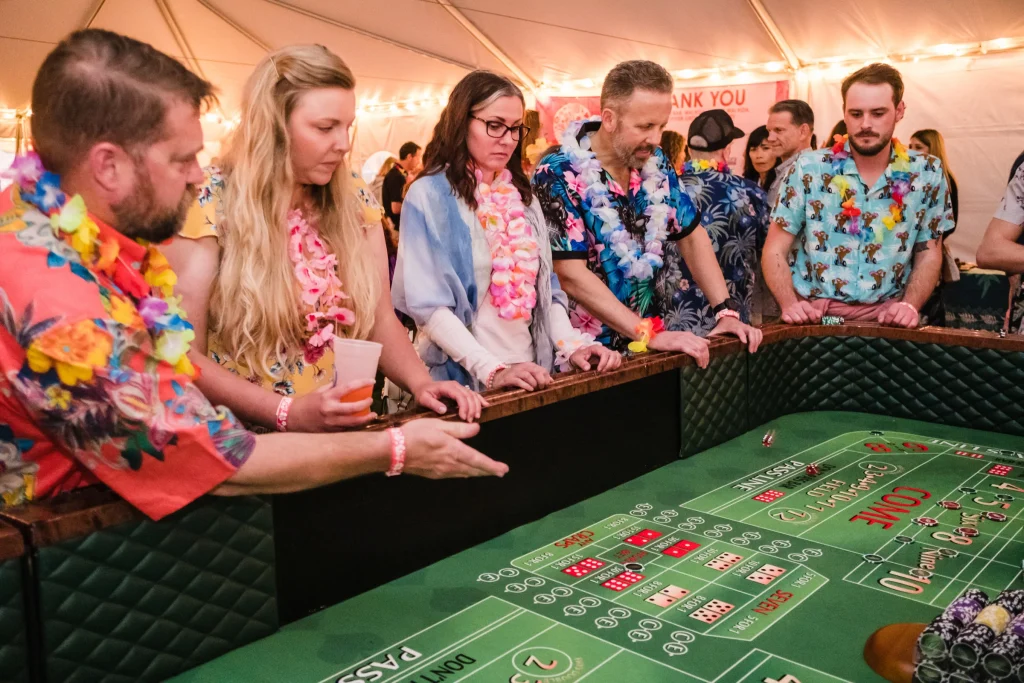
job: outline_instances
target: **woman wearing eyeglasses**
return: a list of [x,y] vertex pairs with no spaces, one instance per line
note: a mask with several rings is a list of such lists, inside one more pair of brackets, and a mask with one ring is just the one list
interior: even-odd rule
[[294,431],[323,431],[357,427],[376,418],[369,410],[371,399],[353,398],[374,382],[334,386],[333,339],[339,337],[376,341],[383,345],[379,365],[385,375],[415,395],[419,403],[443,414],[442,397],[455,399],[462,419],[477,419],[483,403],[479,395],[454,382],[435,382],[426,371],[390,303],[387,256],[381,225],[381,211],[363,183],[345,164],[355,112],[354,76],[342,60],[321,45],[284,47],[260,61],[243,90],[241,122],[229,142],[222,169],[211,168],[180,237],[164,248],[178,276],[177,290],[196,332],[193,348],[208,356],[192,359],[203,374],[195,383],[214,404],[225,404],[252,427]]
[[529,130],[523,125],[524,99],[521,90],[506,78],[484,70],[470,73],[454,88],[424,154],[424,169],[410,188],[402,207],[402,232],[393,287],[394,307],[412,317],[419,328],[418,349],[435,380],[454,380],[474,388],[514,387],[532,391],[549,385],[553,370],[572,367],[604,371],[620,367],[621,357],[570,326],[566,298],[552,272],[550,250],[542,212],[522,168],[520,142]]

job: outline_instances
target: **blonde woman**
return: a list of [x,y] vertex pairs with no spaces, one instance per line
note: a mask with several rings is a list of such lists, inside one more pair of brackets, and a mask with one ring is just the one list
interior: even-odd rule
[[[912,151],[922,154],[935,156],[940,162],[945,175],[950,194],[954,221],[954,231],[958,216],[958,191],[955,177],[950,169],[949,161],[943,136],[936,129],[921,129],[911,135],[909,147]],[[952,229],[944,235],[947,239],[952,233]]]
[[371,401],[343,402],[342,397],[373,382],[333,387],[332,341],[335,336],[376,341],[384,345],[379,366],[390,379],[413,394],[420,404],[444,414],[443,396],[456,400],[462,419],[476,420],[485,401],[456,382],[435,382],[428,374],[391,308],[386,252],[378,207],[367,190],[345,165],[355,113],[354,76],[341,59],[322,46],[292,46],[278,50],[260,62],[244,87],[241,121],[228,146],[222,169],[211,169],[181,236],[164,249],[176,270],[184,307],[196,328],[195,348],[210,357],[195,360],[203,376],[196,382],[211,402],[225,404],[251,425],[296,431],[318,431],[356,427],[375,418],[366,412]]

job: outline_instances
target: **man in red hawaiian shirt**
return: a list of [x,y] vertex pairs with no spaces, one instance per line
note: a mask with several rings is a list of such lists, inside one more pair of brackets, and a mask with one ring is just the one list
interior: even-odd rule
[[86,30],[69,35],[45,60],[33,86],[33,136],[37,154],[18,158],[8,175],[15,180],[0,202],[0,505],[19,503],[102,481],[152,518],[161,518],[207,493],[226,495],[293,491],[367,473],[404,470],[427,477],[503,475],[508,469],[458,441],[476,433],[478,427],[423,419],[408,423],[399,431],[327,435],[283,434],[256,436],[244,429],[226,408],[212,406],[193,384],[187,346],[194,335],[172,292],[176,278],[157,248],[146,245],[166,240],[180,229],[202,175],[196,156],[203,146],[199,109],[212,98],[212,87],[173,59],[138,41],[106,31]]

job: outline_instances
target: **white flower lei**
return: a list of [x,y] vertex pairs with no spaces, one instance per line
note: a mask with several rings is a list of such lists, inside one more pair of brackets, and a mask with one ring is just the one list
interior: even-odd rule
[[601,178],[601,166],[590,146],[589,136],[581,142],[576,137],[584,124],[595,119],[577,121],[569,125],[563,134],[562,145],[578,178],[578,183],[582,188],[580,195],[584,201],[589,201],[592,212],[602,220],[601,236],[607,239],[618,260],[617,267],[628,277],[643,281],[651,279],[655,270],[663,266],[663,242],[666,238],[671,206],[665,203],[670,194],[668,176],[661,171],[657,155],[652,154],[641,170],[641,185],[648,198],[648,205],[645,211],[648,220],[644,237],[644,246],[640,245],[622,223],[617,210],[611,204],[611,191]]

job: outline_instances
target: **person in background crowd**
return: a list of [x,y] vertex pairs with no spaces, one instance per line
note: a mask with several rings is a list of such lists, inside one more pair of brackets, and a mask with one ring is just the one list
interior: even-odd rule
[[384,179],[391,170],[397,164],[397,159],[390,155],[384,162],[374,179],[369,186],[370,191],[379,205],[382,205],[382,195]]
[[[978,265],[984,268],[1001,270],[1012,276],[1024,274],[1024,164],[1017,164],[1016,170],[1005,191],[1004,196],[989,225],[976,255]],[[1012,294],[1010,330],[1018,334],[1024,334],[1024,285]]]
[[[152,46],[108,31],[88,29],[68,35],[44,59],[32,88],[34,153],[19,157],[6,175],[15,182],[0,199],[0,367],[5,477],[0,478],[0,501],[12,505],[103,482],[150,518],[160,519],[204,495],[242,495],[296,491],[375,472],[407,472],[433,478],[504,474],[509,469],[457,441],[476,434],[478,426],[417,419],[384,433],[254,435],[243,428],[228,408],[212,405],[193,382],[196,374],[189,351],[193,333],[175,293],[175,275],[157,245],[179,231],[204,175],[196,157],[203,147],[200,109],[212,101],[212,86]],[[284,170],[268,163],[266,173]],[[351,104],[346,123],[355,117]]]
[[759,126],[750,133],[745,146],[743,177],[751,181],[767,192],[776,178],[776,169],[781,162],[775,147],[768,140],[769,133],[766,126]]
[[842,90],[845,117],[850,135],[825,152],[814,150],[800,154],[783,181],[779,199],[772,211],[772,224],[763,253],[765,279],[782,308],[782,321],[793,324],[816,322],[825,314],[907,328],[918,327],[920,310],[938,284],[942,263],[942,238],[952,227],[952,213],[941,162],[935,157],[912,154],[892,136],[905,111],[903,79],[897,69],[878,62],[858,70],[843,81]]
[[1024,164],[1024,152],[1020,153],[1011,166],[1011,170],[1010,172],[1009,179],[1012,180],[1016,174],[1019,167]]
[[836,138],[837,136],[841,137],[847,135],[847,128],[845,120],[840,119],[835,125],[831,131],[827,139],[823,140],[821,145],[821,149],[831,148],[836,142]]
[[688,153],[686,139],[680,134],[674,131],[666,130],[662,134],[660,144],[661,148],[669,162],[677,173],[681,173],[684,165],[688,158]]
[[[342,398],[374,384],[334,386],[334,337],[370,340],[382,344],[380,370],[433,411],[448,411],[441,398],[454,398],[464,419],[476,419],[483,404],[480,396],[456,383],[434,381],[423,366],[392,306],[380,209],[346,164],[350,130],[355,114],[354,77],[345,62],[323,46],[285,46],[259,62],[243,89],[241,122],[229,142],[223,169],[210,169],[179,239],[164,248],[179,275],[182,303],[196,327],[195,346],[203,376],[196,381],[202,391],[233,409],[245,422],[268,430],[280,426],[283,413],[286,428],[308,432],[358,427],[376,417],[365,413],[372,399]],[[283,139],[288,144],[266,145],[272,139]]]
[[915,132],[911,137],[908,145],[909,149],[920,154],[934,156],[941,162],[949,189],[954,220],[954,229],[946,233],[945,237],[949,237],[955,229],[958,218],[958,190],[955,177],[951,170],[943,136],[935,129],[923,129]]
[[767,126],[769,133],[769,142],[774,145],[782,163],[776,168],[776,177],[768,192],[769,205],[774,207],[778,201],[779,188],[801,152],[812,148],[811,140],[814,132],[814,115],[809,105],[802,100],[792,99],[775,103],[769,110]]
[[400,223],[401,207],[406,189],[415,178],[421,167],[421,147],[413,142],[407,142],[399,149],[399,160],[385,177],[382,192],[382,205],[386,216],[390,219],[395,230],[400,230]]
[[532,175],[534,168],[546,149],[550,146],[550,142],[540,134],[542,126],[539,112],[535,110],[526,110],[524,117],[524,125],[529,131],[522,140],[520,146],[524,172],[528,177]]
[[404,221],[393,295],[394,306],[414,319],[419,329],[418,348],[433,377],[481,388],[513,387],[530,391],[547,387],[557,366],[605,370],[619,368],[621,357],[570,325],[567,300],[552,272],[546,224],[521,163],[521,143],[528,133],[523,122],[524,97],[520,89],[506,78],[485,70],[466,75],[454,88],[424,154],[425,169],[411,187],[403,209]]
[[[739,303],[738,312],[742,322],[750,324],[754,283],[758,266],[758,256],[768,230],[769,211],[766,194],[754,183],[732,173],[728,167],[729,147],[734,141],[742,139],[746,133],[736,127],[728,113],[721,109],[712,109],[697,116],[690,125],[688,139],[691,159],[685,163],[679,182],[701,216],[701,223],[711,240],[727,285],[729,296]],[[665,265],[658,279],[657,290],[666,329],[686,331],[703,336],[711,332],[717,323],[709,302],[696,283],[675,242],[669,242],[665,249]],[[751,350],[756,350],[762,332],[754,329]]]

